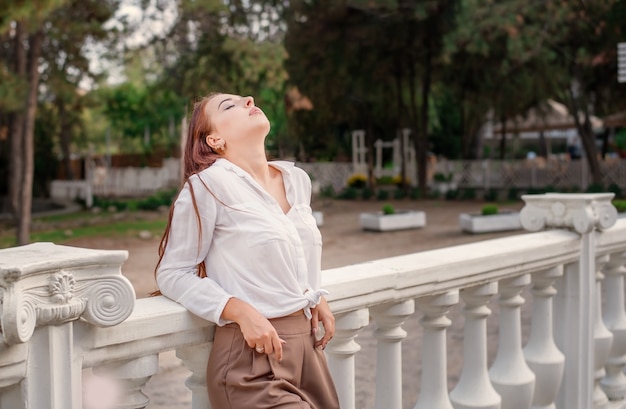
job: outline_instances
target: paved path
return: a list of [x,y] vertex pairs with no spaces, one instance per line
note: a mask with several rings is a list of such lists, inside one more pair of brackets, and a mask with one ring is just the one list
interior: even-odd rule
[[[321,228],[324,242],[323,269],[348,265],[370,260],[510,235],[522,232],[488,234],[476,236],[461,233],[457,223],[459,213],[479,211],[482,206],[482,202],[412,201],[389,201],[398,208],[411,208],[426,211],[427,225],[421,229],[382,233],[363,232],[358,225],[358,212],[380,210],[382,202],[342,201],[332,201],[316,200],[313,209],[324,212],[324,224]],[[191,394],[183,383],[189,373],[171,351],[160,355],[161,370],[148,383],[144,391],[152,399],[148,409],[180,409],[191,408]],[[94,248],[124,248],[129,250],[129,260],[123,267],[123,272],[133,283],[139,297],[144,297],[154,289],[153,270],[156,258],[157,238],[147,240],[131,239],[125,240],[88,242],[82,241],[76,245]],[[421,333],[419,325],[420,314],[416,313],[407,320],[404,327],[408,334],[402,345],[403,355],[403,408],[412,409],[419,393]],[[368,409],[374,406],[376,354],[373,326],[369,325],[356,339],[363,349],[357,354],[356,407],[360,409]],[[448,332],[448,355],[449,389],[458,381],[462,364],[463,320],[458,308],[454,308],[449,315],[453,323]],[[489,363],[493,360],[497,346],[497,316],[495,312],[489,319]],[[522,203],[508,207],[519,209]],[[526,316],[529,309],[528,305],[523,309]]]

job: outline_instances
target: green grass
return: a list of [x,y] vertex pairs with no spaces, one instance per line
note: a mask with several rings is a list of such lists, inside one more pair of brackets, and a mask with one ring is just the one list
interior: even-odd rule
[[[137,237],[140,231],[146,230],[158,237],[163,233],[167,223],[167,214],[162,217],[148,220],[119,220],[115,221],[103,219],[101,223],[84,226],[70,227],[61,227],[30,232],[31,242],[53,242],[57,244],[62,244],[67,241],[79,238],[108,237]],[[94,217],[91,213],[85,212],[80,213],[49,217],[47,221],[56,224],[60,222],[87,220],[87,216]],[[0,248],[5,248],[15,246],[15,234],[10,231],[0,232]],[[66,232],[71,232],[71,234],[66,234]]]

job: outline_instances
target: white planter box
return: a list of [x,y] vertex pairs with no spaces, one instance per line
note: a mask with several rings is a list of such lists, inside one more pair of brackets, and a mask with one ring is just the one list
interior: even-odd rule
[[316,224],[318,227],[323,226],[324,220],[323,213],[320,211],[313,211],[313,217],[315,218]]
[[426,225],[426,219],[425,212],[421,211],[407,210],[401,210],[393,214],[386,215],[381,212],[375,212],[361,213],[359,219],[361,227],[365,230],[384,231],[408,229],[423,227]]
[[501,211],[500,213],[493,215],[487,215],[463,213],[459,215],[459,223],[463,231],[473,233],[480,233],[504,231],[517,230],[522,229],[519,212],[515,211]]

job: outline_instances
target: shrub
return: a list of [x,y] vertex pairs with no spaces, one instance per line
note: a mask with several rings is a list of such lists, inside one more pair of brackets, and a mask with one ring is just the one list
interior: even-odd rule
[[617,184],[613,183],[608,187],[608,191],[614,193],[616,198],[618,199],[623,198],[623,192],[621,188]]
[[398,187],[399,188],[395,189],[393,195],[394,199],[403,199],[406,197],[406,193],[405,189]]
[[460,198],[464,200],[474,200],[476,197],[476,189],[474,188],[466,188],[464,189],[463,189],[460,195]]
[[520,192],[519,194],[519,189],[515,187],[512,187],[508,189],[507,199],[511,201],[517,201],[519,198]]
[[626,212],[626,200],[615,200],[612,202],[615,207],[619,213],[623,213]]
[[399,187],[404,185],[403,184],[409,185],[410,183],[410,179],[405,179],[400,175],[396,175],[392,178],[391,183]]
[[589,185],[586,190],[585,193],[601,193],[606,192],[606,190],[602,184],[593,183]]
[[415,187],[413,189],[412,187],[409,194],[410,198],[411,199],[420,199],[421,197],[421,191],[419,188]]
[[383,214],[388,215],[395,214],[396,212],[394,206],[390,204],[385,204],[382,208],[382,210]]
[[380,200],[387,200],[389,197],[389,191],[384,189],[379,189],[378,193],[377,194],[377,199]]
[[626,150],[626,128],[624,128],[614,135],[615,145],[619,150]]
[[348,187],[355,188],[364,188],[367,184],[367,178],[365,175],[358,173],[352,175],[348,178],[347,183]]
[[325,198],[334,198],[335,196],[335,191],[332,185],[330,185],[330,184],[320,188],[320,197]]
[[378,185],[389,185],[394,184],[394,178],[390,176],[383,176],[379,178],[376,181]]
[[445,174],[441,172],[438,172],[433,175],[433,180],[436,182],[448,182],[452,181],[453,175],[452,173],[446,174]]
[[499,210],[497,205],[491,204],[487,205],[484,205],[482,208],[481,214],[486,216],[487,215],[493,215],[498,214]]
[[342,199],[352,200],[358,198],[358,190],[355,188],[351,187],[347,187],[341,191],[337,196],[337,198]]
[[542,194],[546,192],[543,189],[539,188],[532,188],[532,187],[527,190],[527,194],[532,195]]
[[367,200],[371,199],[374,195],[374,191],[370,188],[366,187],[361,191],[361,195],[362,199]]
[[459,191],[455,189],[450,189],[446,191],[445,195],[445,199],[448,200],[455,200],[457,199],[459,195]]
[[492,188],[485,191],[484,196],[484,200],[487,201],[497,201],[498,197],[498,190]]

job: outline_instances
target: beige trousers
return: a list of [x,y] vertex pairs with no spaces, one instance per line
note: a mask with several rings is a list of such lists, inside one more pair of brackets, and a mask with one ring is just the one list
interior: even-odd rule
[[271,355],[258,353],[247,345],[238,324],[230,324],[216,328],[213,346],[207,368],[207,383],[210,401],[213,409],[267,409],[271,408],[290,409],[339,409],[339,404],[335,388],[322,350],[314,347],[315,338],[312,334],[310,321],[304,314],[270,320],[280,337],[287,342],[283,346],[283,359],[280,363]]

